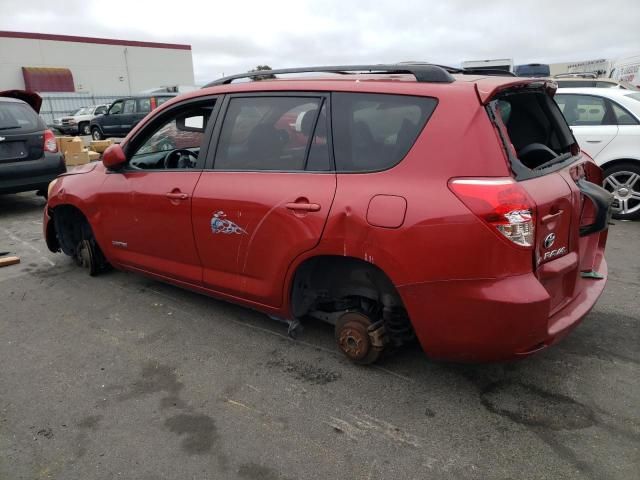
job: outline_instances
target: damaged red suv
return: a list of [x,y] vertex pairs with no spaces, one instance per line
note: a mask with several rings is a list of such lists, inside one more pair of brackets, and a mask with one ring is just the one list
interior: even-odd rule
[[417,339],[426,353],[435,358],[470,361],[511,359],[544,349],[570,332],[590,310],[604,289],[607,270],[604,253],[612,197],[601,186],[601,170],[579,148],[554,100],[555,84],[543,80],[473,75],[425,63],[279,70],[267,72],[274,80],[233,82],[247,75],[230,76],[164,104],[141,121],[121,145],[110,146],[101,162],[79,167],[51,183],[43,222],[48,249],[71,255],[94,275],[109,265],[254,308],[287,321],[294,332],[300,321],[317,319],[334,324],[338,348],[357,363],[373,363],[384,350]]

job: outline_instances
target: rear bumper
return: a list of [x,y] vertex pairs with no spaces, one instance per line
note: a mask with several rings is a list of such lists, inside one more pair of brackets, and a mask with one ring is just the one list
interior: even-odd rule
[[564,307],[550,315],[550,296],[533,273],[496,280],[458,280],[409,285],[398,287],[423,350],[431,357],[457,361],[502,361],[530,355],[559,341],[578,325],[582,319],[592,308],[603,291],[606,283],[607,269],[606,260],[601,256],[595,270],[606,278],[597,280],[581,278],[579,273],[573,298]]
[[40,159],[32,160],[24,160],[7,163],[0,163],[0,193],[16,193],[26,191],[36,190],[47,187],[48,183],[54,179],[59,175],[66,172],[66,168],[63,157],[60,153],[46,153]]

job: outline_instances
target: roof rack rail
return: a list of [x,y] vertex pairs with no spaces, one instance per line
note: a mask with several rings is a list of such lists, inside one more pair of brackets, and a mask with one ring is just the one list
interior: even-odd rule
[[326,66],[299,68],[293,68],[270,70],[262,70],[227,76],[206,84],[203,88],[220,85],[231,84],[234,80],[246,78],[265,77],[276,75],[308,73],[335,73],[339,74],[362,73],[412,74],[418,82],[439,83],[451,83],[455,80],[446,69],[438,65],[426,64],[379,64],[375,65]]
[[598,73],[596,72],[576,72],[574,73],[562,73],[554,75],[553,78],[583,78],[594,79],[598,78]]
[[[442,68],[451,74],[474,75],[499,76],[505,76],[514,77],[518,76],[514,73],[506,70],[502,70],[497,68],[483,68],[485,67],[467,69],[442,65],[434,65]],[[416,62],[401,62],[402,65],[430,65],[426,63]]]

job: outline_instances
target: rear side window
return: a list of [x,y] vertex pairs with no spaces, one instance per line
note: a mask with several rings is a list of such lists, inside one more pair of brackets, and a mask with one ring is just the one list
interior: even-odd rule
[[5,132],[15,133],[32,131],[43,128],[43,126],[37,114],[28,106],[24,104],[15,102],[0,102],[0,133]]
[[434,98],[397,95],[354,93],[333,93],[332,98],[332,125],[335,161],[337,171],[346,172],[356,172],[377,171],[390,168],[400,162],[410,150],[436,106],[437,102]]
[[624,108],[613,102],[610,102],[611,106],[615,115],[616,119],[618,125],[638,125],[639,122],[627,111]]
[[130,113],[134,113],[135,111],[135,105],[136,101],[133,99],[129,99],[124,101],[123,113],[127,114]]
[[[330,170],[326,129],[326,114],[321,98],[307,97],[274,97],[260,96],[258,97],[232,98],[229,103],[222,127],[215,158],[214,168],[227,170],[278,171]],[[311,164],[307,165],[309,159]]]
[[139,98],[141,99],[137,99],[137,112],[140,113],[147,113],[151,111],[151,99],[149,98]]

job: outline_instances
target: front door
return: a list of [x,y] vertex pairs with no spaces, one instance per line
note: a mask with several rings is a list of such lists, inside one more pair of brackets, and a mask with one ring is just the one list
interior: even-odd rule
[[101,204],[105,206],[102,213],[101,230],[110,258],[123,266],[142,270],[182,282],[200,285],[202,278],[202,269],[194,240],[191,217],[193,192],[202,172],[205,158],[199,156],[214,106],[214,99],[204,103],[192,103],[187,107],[177,106],[162,115],[161,119],[152,122],[131,140],[127,153],[128,160],[125,169],[108,174],[101,193],[103,197]]
[[318,245],[333,200],[336,187],[336,177],[333,171],[327,140],[327,98],[320,94],[296,94],[296,96],[261,95],[255,96],[232,96],[226,99],[224,120],[217,128],[217,148],[208,155],[207,166],[194,192],[193,205],[194,232],[203,267],[203,283],[212,290],[261,304],[276,307],[282,305],[283,283],[288,268],[295,258]]
[[110,137],[118,134],[120,127],[120,118],[122,114],[124,104],[124,100],[116,100],[110,107],[108,111],[100,120],[100,125],[102,129],[103,133],[105,137]]
[[123,136],[129,133],[133,127],[137,123],[136,104],[136,99],[125,99],[123,107],[123,113],[119,116],[120,122],[118,133]]

